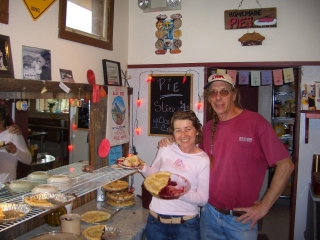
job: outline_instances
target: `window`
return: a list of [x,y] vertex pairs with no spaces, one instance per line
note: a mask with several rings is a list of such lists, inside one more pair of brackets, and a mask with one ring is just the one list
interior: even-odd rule
[[59,11],[59,38],[77,42],[109,50],[113,50],[113,30],[114,8],[114,0],[60,0]]

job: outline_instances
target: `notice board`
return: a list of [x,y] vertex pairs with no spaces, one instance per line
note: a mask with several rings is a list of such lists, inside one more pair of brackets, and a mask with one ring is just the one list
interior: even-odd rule
[[[193,82],[193,74],[173,74],[169,75],[153,74],[152,79],[149,83],[149,93],[148,130],[148,135],[152,136],[155,135],[168,135],[168,129],[170,125],[170,121],[172,116],[174,112],[179,111],[192,110]],[[186,78],[185,83],[183,80],[185,76]]]
[[89,118],[90,120],[89,113],[90,115],[89,106],[89,102],[82,101],[82,105],[81,107],[77,107],[77,111],[76,118],[77,129],[89,129]]

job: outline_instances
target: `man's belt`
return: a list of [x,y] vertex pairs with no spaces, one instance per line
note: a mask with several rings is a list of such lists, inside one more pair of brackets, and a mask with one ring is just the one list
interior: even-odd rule
[[214,207],[217,211],[225,215],[228,215],[235,216],[239,217],[246,213],[246,212],[241,211],[237,211],[224,209]]
[[158,214],[152,210],[150,210],[150,214],[158,220],[159,222],[167,224],[181,224],[185,223],[185,221],[189,220],[197,216],[198,215],[188,216],[178,216],[160,215]]

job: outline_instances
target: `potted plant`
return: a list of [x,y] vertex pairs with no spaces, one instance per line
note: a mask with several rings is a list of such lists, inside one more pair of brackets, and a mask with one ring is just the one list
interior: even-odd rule
[[48,102],[48,105],[50,112],[53,112],[53,107],[55,106],[56,102]]

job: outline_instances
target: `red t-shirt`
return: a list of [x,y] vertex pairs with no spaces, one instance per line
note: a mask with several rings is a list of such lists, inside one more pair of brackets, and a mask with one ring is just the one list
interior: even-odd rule
[[[267,167],[272,166],[278,161],[291,157],[283,144],[275,133],[269,122],[264,119],[259,113],[243,110],[239,115],[234,118],[227,121],[218,121],[213,146],[213,151],[214,163],[210,170],[209,203],[213,206],[218,208],[231,209],[238,207],[248,207],[253,205],[254,201],[258,200]],[[199,146],[210,156],[211,135],[212,121],[210,121],[204,125],[203,134],[204,136],[203,141]]]

